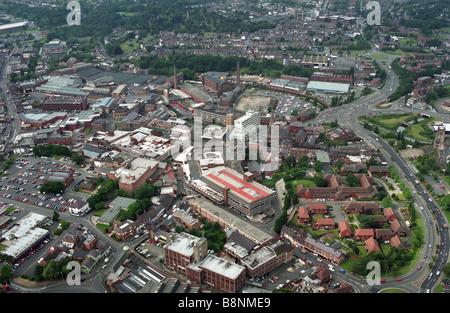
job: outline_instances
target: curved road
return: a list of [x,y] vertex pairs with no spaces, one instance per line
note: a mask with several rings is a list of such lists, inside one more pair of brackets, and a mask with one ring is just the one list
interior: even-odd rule
[[[438,271],[442,273],[443,265],[447,264],[449,249],[449,231],[443,225],[448,223],[437,204],[422,185],[414,183],[417,179],[406,164],[387,142],[380,137],[364,128],[357,118],[374,111],[374,106],[385,100],[399,85],[398,78],[390,68],[380,62],[380,66],[385,69],[387,74],[385,86],[366,97],[358,99],[351,103],[340,107],[335,107],[321,112],[312,123],[336,120],[337,118],[339,125],[351,130],[375,149],[379,149],[388,163],[394,165],[407,186],[413,193],[413,197],[417,210],[421,214],[424,225],[424,245],[416,265],[411,264],[409,273],[401,277],[402,281],[397,282],[395,278],[387,279],[387,282],[379,286],[365,286],[366,282],[362,280],[354,280],[359,281],[360,289],[364,292],[377,292],[382,289],[391,287],[400,288],[411,293],[424,292],[430,292],[440,281],[440,276],[436,275]],[[395,56],[372,50],[373,53],[388,55],[387,65],[399,56]],[[436,259],[432,268],[430,270],[428,263],[435,254]],[[426,113],[443,119],[439,113]],[[418,265],[422,265],[422,270],[417,269]],[[443,120],[448,120],[450,116],[446,116]],[[381,111],[385,113],[390,113],[386,110]],[[393,111],[399,113],[398,109]],[[413,110],[421,113],[421,111]]]

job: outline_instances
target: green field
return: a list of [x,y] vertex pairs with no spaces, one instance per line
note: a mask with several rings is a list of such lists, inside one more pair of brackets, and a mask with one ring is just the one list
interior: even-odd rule
[[389,57],[383,54],[372,54],[372,58],[379,60],[385,60],[389,59]]
[[303,185],[307,187],[316,187],[316,185],[313,181],[301,179],[297,180],[293,180],[292,182],[292,186]]
[[383,290],[379,293],[407,293],[406,291],[398,289],[386,289],[384,290]]

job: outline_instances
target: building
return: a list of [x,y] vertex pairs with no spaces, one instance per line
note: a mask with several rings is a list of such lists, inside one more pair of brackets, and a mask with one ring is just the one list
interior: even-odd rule
[[339,83],[326,82],[318,81],[310,81],[305,89],[310,92],[321,93],[337,94],[344,95],[348,94],[350,89],[350,84],[346,83],[347,84]]
[[353,85],[353,79],[351,75],[336,75],[331,73],[321,72],[315,72],[311,75],[310,80],[313,81],[317,81],[326,82],[337,83]]
[[82,216],[89,212],[90,208],[87,202],[85,201],[79,200],[77,200],[69,204],[68,205],[68,209],[70,214],[74,216]]
[[311,55],[305,54],[301,63],[300,64],[301,66],[313,68],[327,68],[328,66],[329,60],[328,62],[328,57],[324,55]]
[[331,230],[335,229],[335,221],[331,218],[319,218],[316,223],[317,227],[317,229],[324,230]]
[[376,229],[375,232],[376,236],[375,238],[384,242],[388,242],[388,244],[393,236],[394,238],[394,233],[389,229]]
[[389,208],[384,208],[383,213],[386,219],[386,221],[390,223],[391,222],[394,220],[398,219],[397,215],[394,212],[392,208],[388,207]]
[[370,238],[374,238],[375,237],[375,233],[373,229],[355,229],[354,233],[356,241],[357,240],[364,240],[364,241]]
[[341,238],[350,237],[352,236],[352,233],[351,228],[347,220],[342,221],[344,222],[340,222],[338,223],[339,235]]
[[87,97],[57,97],[55,98],[48,98],[44,99],[42,103],[40,104],[42,111],[82,111],[87,109]]
[[15,225],[10,229],[4,232],[1,236],[2,241],[5,246],[2,250],[1,253],[16,260],[25,255],[29,250],[38,245],[49,235],[49,230],[40,227],[47,221],[47,216],[31,212],[19,220],[15,220]]
[[238,140],[246,141],[250,138],[253,138],[256,142],[259,131],[260,119],[260,115],[258,111],[250,110],[245,113],[245,115],[235,119],[234,124],[234,128],[232,138],[236,138]]
[[13,23],[5,24],[0,26],[0,33],[3,34],[11,32],[13,32],[26,29],[28,25],[28,22],[15,22],[17,23]]
[[320,256],[333,263],[338,264],[345,259],[345,255],[341,252],[311,237],[308,237],[306,231],[302,229],[294,228],[286,226],[283,226],[280,233],[280,236],[290,241],[295,247],[302,248],[306,249]]
[[400,223],[398,219],[394,219],[391,223],[391,229],[394,235],[397,236],[401,237],[406,236],[406,231],[402,225]]
[[307,207],[303,206],[300,206],[298,210],[298,222],[302,224],[306,224],[311,222],[311,220]]
[[209,170],[203,171],[203,181],[210,187],[223,195],[225,205],[229,205],[236,210],[247,216],[253,216],[264,211],[272,206],[271,202],[275,197],[275,191],[272,190],[254,181],[253,182],[253,177],[250,173],[242,174],[235,171],[227,167],[220,169],[214,168]]
[[121,240],[124,240],[132,236],[136,233],[136,226],[135,226],[133,221],[129,220],[126,220],[122,222],[118,221],[114,221],[113,226],[113,231],[115,235],[115,237]]
[[186,269],[188,279],[196,282],[205,284],[221,292],[230,293],[237,293],[246,285],[246,272],[245,267],[231,262],[222,258],[209,254],[202,260],[196,263],[189,264]]
[[325,215],[328,213],[328,209],[326,205],[322,203],[311,203],[309,207],[310,212],[314,215]]
[[201,118],[203,123],[219,123],[223,125],[234,125],[234,119],[240,117],[242,114],[242,112],[235,110],[231,108],[218,106],[208,105],[204,105],[206,106],[197,107],[193,110],[194,112],[194,118]]
[[266,245],[270,243],[273,238],[273,236],[269,233],[240,218],[224,209],[215,205],[210,201],[202,197],[193,199],[188,202],[192,210],[196,212],[207,220],[213,223],[217,222],[225,229],[236,232],[250,241],[260,245]]
[[43,181],[46,182],[63,182],[66,187],[72,183],[74,179],[73,175],[70,171],[70,173],[60,172],[55,172],[51,174]]
[[390,175],[390,171],[388,167],[386,166],[371,166],[370,165],[369,170],[372,175],[384,176],[388,176]]
[[265,246],[258,249],[254,251],[246,257],[241,260],[241,264],[245,266],[247,270],[247,275],[253,278],[258,276],[260,277],[272,271],[281,265],[285,263],[289,263],[293,259],[294,255],[294,248],[286,244],[281,241],[277,241],[269,246]]
[[343,183],[344,179],[340,176],[332,174],[325,174],[323,177],[327,185],[326,187],[308,187],[301,185],[297,186],[297,195],[306,199],[317,199],[322,198],[334,200],[347,200],[351,198],[373,198],[378,193],[376,188],[373,185],[373,178],[363,174],[355,175],[358,179],[361,187],[351,187],[347,186]]
[[[188,265],[199,262],[205,258],[208,255],[207,242],[206,238],[200,238],[183,232],[176,235],[171,242],[167,243],[164,247],[165,259],[164,263],[166,267],[179,273],[186,275],[188,274]],[[191,270],[190,276],[194,276]],[[202,280],[196,274],[197,279]]]
[[207,72],[209,73],[205,73],[202,77],[202,86],[207,89],[211,91],[217,95],[219,95],[225,92],[231,91],[233,89],[233,85],[228,81],[224,79],[223,79],[219,76],[213,75],[214,73]]
[[365,242],[365,248],[368,253],[373,252],[381,251],[381,249],[379,244],[377,240],[372,237],[369,237]]
[[136,191],[139,187],[146,183],[148,178],[158,169],[159,162],[155,160],[151,159],[140,158],[138,157],[131,161],[127,162],[125,166],[120,168],[113,172],[108,173],[108,178],[118,180],[119,182],[119,188],[124,190],[128,192],[132,192]]

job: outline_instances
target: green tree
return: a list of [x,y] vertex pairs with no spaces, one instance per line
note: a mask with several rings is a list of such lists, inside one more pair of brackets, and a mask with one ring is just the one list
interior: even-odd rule
[[347,184],[349,186],[354,187],[359,183],[358,179],[353,173],[349,173],[345,180],[344,179],[345,184]]
[[83,164],[84,162],[84,156],[81,155],[77,153],[72,153],[71,157],[71,161],[77,165],[79,166]]
[[66,187],[64,183],[63,182],[55,181],[47,181],[49,182],[45,182],[40,188],[39,191],[42,193],[58,194],[62,193],[65,189]]
[[323,167],[323,163],[320,161],[316,161],[314,165],[314,169],[317,173],[318,172],[322,171]]
[[58,221],[60,217],[59,213],[55,211],[54,210],[52,220],[54,221]]
[[6,284],[10,281],[9,280],[13,273],[13,267],[7,264],[4,264],[0,269],[0,283],[2,284]]
[[145,183],[135,191],[134,196],[135,199],[148,199],[156,195],[158,190],[158,186],[157,188],[155,185],[147,183]]
[[390,196],[386,196],[384,199],[383,197],[382,204],[384,208],[391,207],[392,207],[392,200]]
[[40,281],[44,278],[43,276],[44,266],[37,264],[34,269],[34,278],[36,281]]

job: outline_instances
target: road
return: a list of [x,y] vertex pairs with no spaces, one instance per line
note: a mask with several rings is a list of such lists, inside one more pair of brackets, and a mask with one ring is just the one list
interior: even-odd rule
[[[1,65],[0,74],[0,87],[2,90],[2,99],[4,99],[5,105],[8,113],[12,119],[11,123],[12,128],[10,137],[9,142],[6,143],[10,146],[14,141],[19,129],[19,122],[17,116],[16,108],[13,101],[11,94],[9,94],[7,83],[8,83],[8,65],[9,56],[5,54],[0,54],[0,67]],[[5,146],[5,151],[8,151],[9,146]]]
[[[414,202],[420,207],[417,211],[421,214],[424,225],[424,245],[421,255],[414,268],[411,263],[411,271],[402,277],[402,281],[393,283],[388,281],[384,287],[389,287],[391,284],[397,288],[401,288],[410,292],[427,292],[433,289],[440,280],[440,276],[435,275],[438,271],[442,273],[443,264],[447,264],[449,248],[449,233],[443,224],[449,224],[436,202],[422,185],[414,183],[417,179],[406,164],[387,142],[380,137],[364,128],[357,118],[375,110],[374,106],[385,100],[399,85],[398,77],[384,64],[379,65],[386,70],[387,75],[384,87],[366,97],[358,99],[347,105],[329,109],[320,113],[312,123],[319,123],[337,120],[340,125],[351,130],[375,149],[379,149],[388,163],[395,166],[408,188],[412,191],[417,190],[413,195]],[[435,252],[437,256],[434,266],[428,271],[428,265],[420,270],[416,270],[419,265],[426,264]],[[397,56],[385,54],[388,58],[385,64],[390,64]],[[377,292],[379,288],[373,288],[368,292]],[[376,50],[377,55],[383,53]],[[385,109],[382,113],[389,113]],[[434,273],[427,277],[428,273]],[[443,116],[439,114],[440,119]]]

